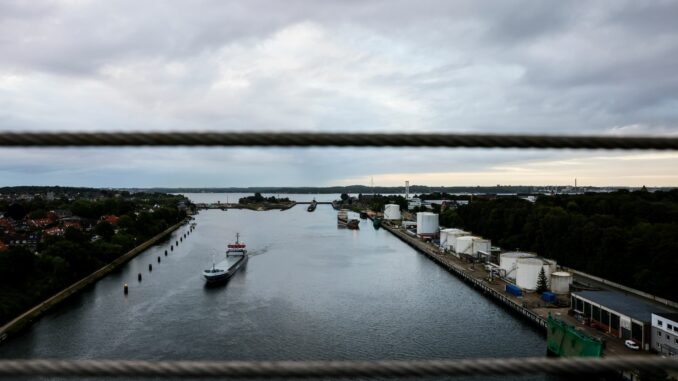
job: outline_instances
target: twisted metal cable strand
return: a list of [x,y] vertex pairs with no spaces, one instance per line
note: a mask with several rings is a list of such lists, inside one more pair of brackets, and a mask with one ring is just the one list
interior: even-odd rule
[[50,132],[0,132],[0,147],[113,146],[287,146],[304,147],[308,146],[365,147],[414,147],[521,148],[630,149],[678,150],[678,137],[655,137],[573,136],[523,135],[473,134],[433,134],[429,133],[411,134],[365,133],[250,132]]
[[121,360],[0,360],[0,377],[37,376],[78,376],[161,377],[218,377],[241,378],[275,378],[292,377],[296,378],[359,377],[424,377],[428,376],[501,375],[522,375],[539,373],[573,375],[625,370],[678,370],[678,358],[665,358],[657,356],[629,356],[610,358],[542,358],[480,359],[452,360],[385,361],[290,361],[268,362],[229,361],[225,362],[203,361],[162,361],[158,362]]

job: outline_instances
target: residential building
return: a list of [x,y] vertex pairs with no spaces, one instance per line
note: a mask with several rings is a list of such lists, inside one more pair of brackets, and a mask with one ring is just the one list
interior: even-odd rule
[[102,222],[103,221],[105,221],[112,225],[116,225],[119,218],[120,217],[118,217],[114,215],[105,215],[101,217]]

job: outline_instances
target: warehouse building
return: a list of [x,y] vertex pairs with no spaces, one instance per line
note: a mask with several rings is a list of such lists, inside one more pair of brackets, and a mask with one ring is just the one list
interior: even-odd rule
[[667,309],[638,298],[614,291],[581,291],[572,293],[571,308],[578,315],[590,321],[591,326],[595,327],[612,335],[624,339],[634,339],[644,350],[649,350],[651,345],[652,313],[670,313]]

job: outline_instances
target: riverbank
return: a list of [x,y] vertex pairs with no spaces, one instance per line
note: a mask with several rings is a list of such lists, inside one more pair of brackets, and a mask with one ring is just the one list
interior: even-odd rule
[[71,285],[27,311],[9,322],[0,328],[0,343],[11,335],[20,331],[53,307],[67,299],[69,297],[79,292],[86,287],[102,278],[153,245],[185,224],[186,220],[183,220],[148,240],[91,274]]

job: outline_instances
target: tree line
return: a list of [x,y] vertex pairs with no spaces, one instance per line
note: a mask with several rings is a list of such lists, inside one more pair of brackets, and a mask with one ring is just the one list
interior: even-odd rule
[[533,251],[545,257],[557,260],[559,264],[592,274],[634,288],[673,300],[678,300],[678,290],[675,279],[678,268],[678,189],[668,191],[648,192],[644,190],[634,192],[620,191],[613,193],[570,195],[540,196],[534,203],[515,197],[488,199],[475,199],[467,205],[442,211],[440,218],[441,225],[463,228],[490,239],[505,250],[516,250]]
[[276,198],[275,196],[265,197],[260,193],[258,192],[251,196],[247,196],[239,199],[239,204],[261,203],[266,202],[273,203],[286,202],[290,202],[289,198],[285,197],[286,198]]

